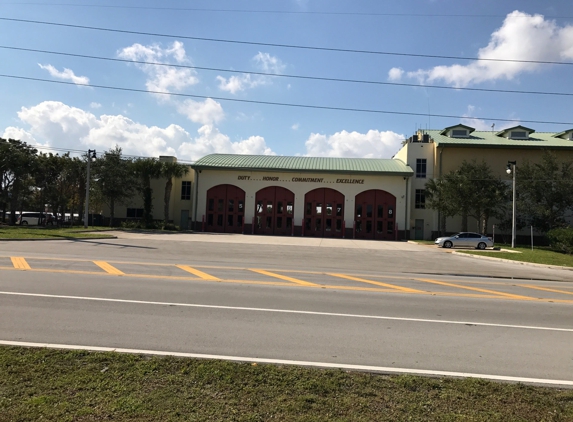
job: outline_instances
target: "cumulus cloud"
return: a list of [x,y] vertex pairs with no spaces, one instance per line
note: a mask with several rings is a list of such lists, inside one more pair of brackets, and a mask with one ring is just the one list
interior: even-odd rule
[[184,143],[179,147],[179,153],[181,157],[185,157],[192,160],[196,160],[208,154],[215,153],[222,153],[276,155],[267,145],[263,137],[259,136],[252,136],[245,140],[241,140],[233,143],[228,136],[222,133],[215,127],[211,125],[205,125],[198,130],[199,136],[190,142]]
[[400,68],[392,68],[388,73],[388,79],[391,81],[399,81],[404,73],[404,71]]
[[[555,21],[547,20],[540,14],[531,15],[517,11],[508,14],[501,27],[492,34],[488,45],[480,49],[477,56],[482,59],[512,59],[530,61],[561,61],[573,58],[573,26],[569,25],[560,27]],[[407,72],[407,77],[416,79],[421,83],[431,83],[442,81],[455,87],[464,87],[472,84],[505,79],[510,81],[522,73],[538,71],[541,65],[534,63],[483,61],[475,61],[465,65],[437,66],[433,68]],[[398,76],[398,71],[394,68],[389,71],[389,77]]]
[[[136,63],[135,65],[148,75],[146,86],[149,91],[170,92],[180,92],[185,88],[199,83],[195,70],[187,68],[180,68],[147,64]],[[136,62],[145,62],[183,65],[192,63],[186,54],[183,43],[176,41],[166,48],[162,48],[161,44],[154,44],[146,46],[136,43],[117,52],[118,57]]]
[[265,154],[270,156],[275,154],[266,144],[264,138],[257,136],[252,136],[247,139],[233,142],[211,124],[205,124],[198,130],[198,134],[195,138],[179,125],[172,124],[164,128],[145,125],[134,121],[122,115],[102,115],[98,117],[92,113],[54,101],[47,101],[29,108],[23,107],[18,114],[19,120],[30,128],[9,127],[5,129],[2,137],[22,140],[32,145],[80,150],[91,148],[101,152],[119,145],[125,154],[143,156],[175,155],[182,159],[196,160],[209,153]]
[[224,118],[224,112],[222,106],[218,102],[208,97],[205,101],[186,100],[178,105],[178,111],[192,121],[196,123],[200,123],[204,125],[210,125],[214,123],[217,123]]
[[[258,86],[270,84],[272,83],[272,76],[260,75],[243,74],[241,75],[237,75],[226,78],[222,76],[217,76],[217,80],[219,81],[219,89],[234,94],[241,91],[254,88]],[[270,74],[279,75],[284,71],[285,66],[280,59],[267,53],[260,52],[252,58],[253,65],[258,71]]]
[[85,76],[76,76],[74,72],[70,69],[66,68],[62,71],[58,71],[55,67],[49,64],[47,65],[38,64],[40,68],[48,71],[52,77],[64,80],[70,81],[78,85],[89,85],[89,78]]
[[312,133],[305,144],[306,148],[306,156],[345,157],[368,158],[391,158],[400,148],[405,136],[391,131],[382,132],[375,130],[371,130],[365,133],[341,131],[329,136],[321,134]]

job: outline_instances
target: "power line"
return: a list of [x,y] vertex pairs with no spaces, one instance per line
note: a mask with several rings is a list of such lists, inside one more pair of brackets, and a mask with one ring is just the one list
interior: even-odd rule
[[[46,79],[0,74],[0,77],[65,85],[80,86],[113,90],[175,96],[180,97],[204,99],[211,99],[220,101],[224,101],[253,104],[271,105],[278,106],[338,111],[345,111],[367,113],[399,115],[446,118],[453,119],[467,119],[467,118],[493,121],[508,122],[515,122],[515,119],[506,119],[472,116],[473,117],[451,115],[420,113],[382,110],[351,108],[327,106],[302,104],[286,103],[220,97],[196,95],[192,94],[175,93],[120,87],[90,84],[77,84],[72,82],[48,80]],[[523,123],[529,123],[563,125],[573,126],[572,122],[561,122],[519,119]]]
[[233,73],[240,73],[253,75],[277,77],[297,79],[352,83],[410,87],[427,88],[473,91],[482,92],[509,93],[539,95],[573,96],[573,93],[535,91],[513,90],[509,90],[463,87],[459,88],[455,87],[438,85],[425,85],[405,83],[350,79],[319,77],[299,75],[277,74],[239,70],[232,70],[217,68],[155,62],[151,62],[96,56],[43,50],[4,46],[0,45],[1,49],[42,53],[72,57],[92,59],[107,61],[147,65],[173,67],[177,68],[202,70]]
[[[101,8],[137,10],[180,11],[207,12],[224,13],[282,14],[295,15],[320,15],[343,16],[374,16],[399,17],[446,18],[507,18],[507,15],[483,14],[485,15],[467,14],[431,14],[409,13],[392,13],[370,12],[336,12],[314,11],[263,10],[241,9],[222,9],[187,7],[165,7],[110,5],[92,4],[56,3],[22,2],[13,3],[6,2],[1,5],[16,5],[53,6],[90,7]],[[555,16],[545,15],[544,17],[548,19],[572,19],[573,17],[565,16]],[[523,16],[512,16],[512,18],[520,18]]]
[[485,58],[454,56],[390,52],[368,50],[348,49],[298,45],[256,42],[212,38],[187,36],[171,34],[164,34],[97,27],[41,21],[0,17],[0,21],[6,21],[54,26],[78,29],[85,29],[97,31],[150,36],[168,38],[173,38],[188,39],[192,40],[244,45],[251,45],[319,51],[379,55],[384,55],[408,57],[448,59],[472,61],[504,62],[519,63],[542,64],[569,65],[573,65],[573,62],[507,59]]

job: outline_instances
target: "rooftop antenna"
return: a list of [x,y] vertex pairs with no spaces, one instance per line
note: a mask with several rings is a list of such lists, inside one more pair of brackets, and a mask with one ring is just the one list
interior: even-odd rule
[[491,127],[492,129],[492,134],[494,132],[495,124],[494,122]]

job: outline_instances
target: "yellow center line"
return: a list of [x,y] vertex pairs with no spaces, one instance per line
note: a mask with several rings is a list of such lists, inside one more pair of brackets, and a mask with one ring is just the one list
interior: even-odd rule
[[446,286],[475,291],[501,296],[514,299],[527,300],[538,300],[535,298],[507,293],[487,289],[483,289],[474,287],[460,285],[452,283],[443,282],[435,280],[427,279],[417,278],[414,280],[419,281]]
[[395,285],[386,283],[369,280],[342,274],[327,273],[327,275],[350,280],[355,281],[366,283],[398,290],[403,292],[414,293],[423,293],[422,291],[405,287]]
[[319,286],[318,284],[312,283],[294,278],[270,272],[265,270],[257,269],[249,269],[250,271],[264,275],[288,281],[304,286]]
[[93,261],[94,265],[95,264],[105,271],[109,274],[116,275],[126,275],[123,272],[106,262],[104,261]]
[[31,268],[25,259],[26,258],[20,257],[11,257],[12,265],[13,263],[14,268],[24,270],[30,270]]
[[176,267],[194,275],[204,280],[215,281],[219,281],[220,279],[211,275],[191,267],[186,265],[176,265]]
[[560,293],[564,294],[573,295],[573,292],[566,291],[555,289],[548,288],[530,285],[517,285],[520,287],[524,287],[538,290],[551,292]]

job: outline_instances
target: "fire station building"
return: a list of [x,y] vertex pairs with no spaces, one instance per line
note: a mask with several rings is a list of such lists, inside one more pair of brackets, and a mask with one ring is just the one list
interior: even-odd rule
[[414,171],[402,161],[397,159],[330,158],[320,157],[300,157],[213,154],[203,157],[191,166],[194,171],[194,190],[192,218],[195,230],[220,233],[237,233],[282,236],[292,236],[395,240],[403,238],[408,216],[407,185]]

